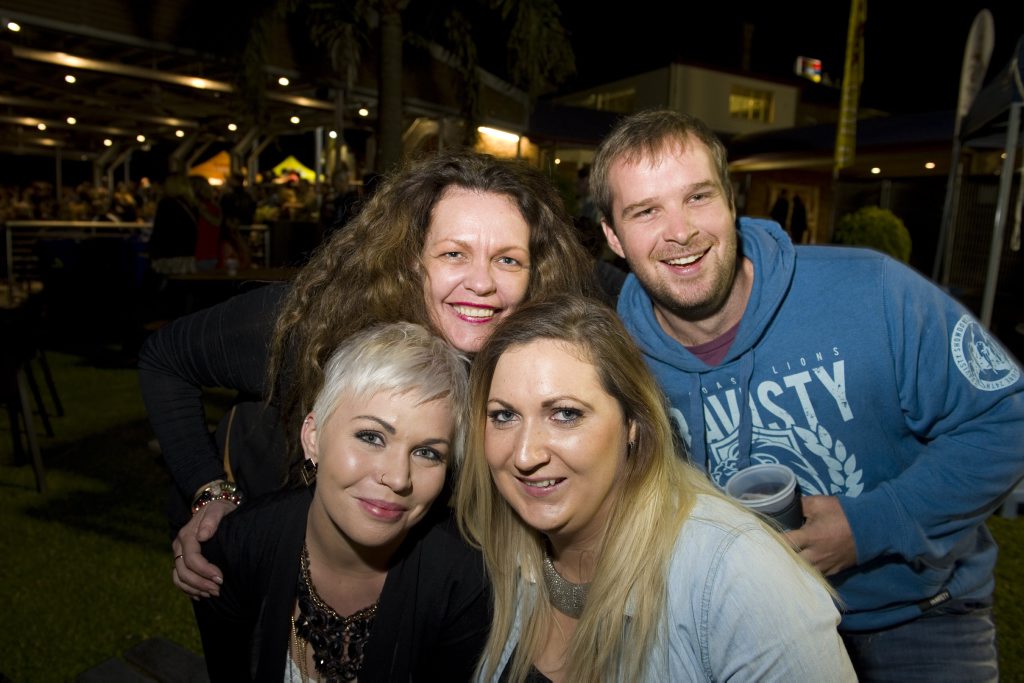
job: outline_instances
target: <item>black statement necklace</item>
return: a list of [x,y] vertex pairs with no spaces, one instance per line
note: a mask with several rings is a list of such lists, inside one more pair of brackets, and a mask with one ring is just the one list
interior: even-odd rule
[[365,650],[377,609],[377,602],[347,617],[343,617],[323,601],[317,592],[309,574],[309,559],[308,550],[304,544],[300,560],[301,569],[297,584],[297,601],[300,615],[295,620],[295,634],[313,646],[315,670],[330,683],[337,681],[353,681],[358,677],[364,658]]

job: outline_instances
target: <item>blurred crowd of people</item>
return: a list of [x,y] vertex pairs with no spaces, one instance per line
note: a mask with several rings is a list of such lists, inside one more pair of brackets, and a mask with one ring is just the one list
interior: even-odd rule
[[144,179],[139,182],[131,181],[118,183],[112,191],[106,186],[85,182],[73,187],[63,187],[59,201],[53,183],[46,181],[35,181],[25,186],[0,185],[0,221],[17,220],[105,221],[125,222],[151,221],[155,215],[156,205],[161,192],[160,187]]
[[[154,222],[161,199],[167,196],[182,197],[194,208],[211,202],[218,203],[241,187],[254,205],[253,213],[248,216],[247,223],[267,223],[281,221],[318,222],[329,228],[339,220],[343,223],[350,217],[356,204],[364,195],[363,189],[372,187],[372,178],[360,185],[351,182],[347,168],[341,167],[331,182],[319,186],[289,170],[279,176],[264,174],[251,186],[240,176],[230,178],[223,184],[212,184],[203,176],[170,175],[163,183],[151,182],[149,178],[118,182],[112,190],[107,186],[86,182],[61,188],[59,201],[55,185],[48,181],[33,181],[26,185],[0,185],[0,222],[14,220],[100,221],[121,222]],[[181,184],[183,180],[190,186],[186,191]]]

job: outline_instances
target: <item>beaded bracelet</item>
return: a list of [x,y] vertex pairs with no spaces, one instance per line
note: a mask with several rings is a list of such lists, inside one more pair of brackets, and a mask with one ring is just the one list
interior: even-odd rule
[[210,503],[217,500],[225,500],[230,502],[237,506],[242,502],[243,497],[243,493],[234,482],[222,480],[217,480],[209,484],[199,491],[193,499],[191,507],[192,514],[194,515],[201,509]]

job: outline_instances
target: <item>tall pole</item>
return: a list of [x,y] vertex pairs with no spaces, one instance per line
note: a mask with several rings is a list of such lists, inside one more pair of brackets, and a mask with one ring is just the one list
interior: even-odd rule
[[1005,150],[1005,158],[1002,166],[995,218],[986,278],[983,294],[980,320],[986,328],[990,327],[1005,231],[1010,196],[1014,175],[1015,158],[1019,137],[1022,104],[1018,102],[1011,105]]
[[932,273],[932,279],[942,284],[948,284],[952,257],[953,227],[956,219],[958,198],[962,177],[961,153],[962,149],[960,137],[962,122],[982,85],[994,45],[994,21],[990,11],[984,8],[976,16],[970,29],[965,49],[961,72],[960,85],[954,128],[950,167],[947,187]]
[[840,170],[853,164],[856,144],[856,124],[860,90],[864,72],[864,31],[866,20],[866,8],[867,0],[851,0],[846,53],[841,94],[841,106],[835,148],[833,179],[838,179]]

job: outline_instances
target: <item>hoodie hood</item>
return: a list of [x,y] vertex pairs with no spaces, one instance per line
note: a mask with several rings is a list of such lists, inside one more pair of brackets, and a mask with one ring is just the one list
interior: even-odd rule
[[[710,367],[662,329],[655,316],[652,301],[634,274],[628,276],[618,301],[618,313],[652,366],[665,366],[654,370],[656,375],[663,378],[668,374],[685,386],[664,389],[677,398],[684,392],[689,396],[689,415],[701,415],[702,387],[727,367],[733,376],[742,378],[740,389],[745,400],[754,365],[754,350],[757,343],[770,327],[791,285],[795,268],[795,250],[788,237],[776,223],[768,220],[741,217],[737,222],[741,255],[753,263],[754,276],[751,293],[734,340],[721,364]],[[679,410],[672,410],[672,416],[684,440],[689,445],[691,461],[705,467],[708,461],[704,424],[688,425]],[[740,409],[739,452],[746,455],[750,453],[751,426],[748,412]],[[666,373],[658,370],[676,370],[682,372]],[[740,469],[749,463],[740,461]]]

